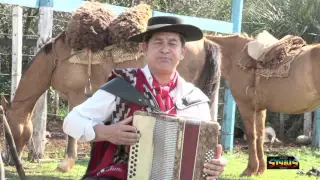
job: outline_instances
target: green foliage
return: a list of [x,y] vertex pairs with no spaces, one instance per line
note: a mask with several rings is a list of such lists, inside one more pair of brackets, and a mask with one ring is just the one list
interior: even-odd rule
[[243,26],[244,30],[250,34],[256,34],[262,31],[262,30],[266,30],[273,34],[276,38],[281,38],[286,35],[291,34],[300,36],[310,43],[314,42],[318,42],[320,39],[320,0],[284,0],[280,1],[276,0],[268,0],[266,1],[252,1],[250,6],[245,9]]
[[230,21],[231,7],[231,0],[187,0],[189,1],[181,0],[174,0],[176,1],[170,0],[166,1],[160,0],[154,0],[156,1],[152,1],[152,5],[153,9],[158,10],[165,12],[173,13],[181,15],[192,16],[204,18],[216,19],[217,20]]
[[11,90],[11,79],[10,79],[5,76],[0,76],[0,93],[3,94],[10,94]]
[[[57,119],[64,120],[69,111],[68,106],[68,102],[65,100],[60,99],[56,99],[56,95],[57,95],[55,90],[51,87],[50,87],[48,91],[48,112],[50,115],[54,115],[54,118]],[[57,108],[56,104],[57,106],[56,101],[58,101],[58,106]]]
[[[230,21],[231,9],[231,4],[232,0],[176,0],[148,0],[144,2],[150,5],[153,10],[177,14],[182,15],[192,16],[206,18],[221,20],[226,21]],[[119,6],[130,7],[143,1],[135,0],[99,0],[99,2],[106,3]]]
[[[11,54],[9,54],[11,51],[11,47],[4,45],[0,43],[0,93],[3,94],[10,94],[11,90],[11,63],[7,60],[11,59]],[[0,4],[0,38],[5,38],[9,39],[9,36],[12,32],[11,26],[12,26],[11,16],[7,16],[8,14],[12,14],[12,11],[10,6],[5,6],[7,5]]]
[[60,109],[59,107],[58,115],[60,118],[60,120],[64,120],[64,119],[67,115],[69,113],[68,106],[66,102],[64,102],[60,104]]

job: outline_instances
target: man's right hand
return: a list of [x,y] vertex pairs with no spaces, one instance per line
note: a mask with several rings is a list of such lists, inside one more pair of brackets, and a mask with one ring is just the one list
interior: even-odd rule
[[136,143],[139,139],[140,135],[137,133],[137,129],[134,126],[128,125],[133,120],[132,116],[128,117],[128,118],[121,121],[115,124],[108,125],[98,124],[94,126],[94,128],[96,136],[94,141],[108,141],[114,144],[119,145],[132,145]]

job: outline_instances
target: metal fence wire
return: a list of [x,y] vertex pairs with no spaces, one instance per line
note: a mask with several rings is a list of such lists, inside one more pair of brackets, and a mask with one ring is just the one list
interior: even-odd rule
[[[10,99],[11,85],[12,59],[12,13],[13,5],[4,4],[0,4],[0,94],[4,95],[6,99]],[[22,59],[22,72],[35,56],[35,50],[37,42],[38,37],[37,32],[39,16],[39,10],[35,8],[31,8],[23,7],[23,36]],[[68,21],[71,17],[71,13],[54,11],[53,18],[53,28],[52,37],[55,37],[57,35],[67,27]],[[53,92],[48,93],[48,116],[61,116],[57,112],[57,107],[52,106],[58,103],[51,102],[58,99],[52,96],[56,96],[56,93],[51,89],[48,90]],[[62,102],[63,109],[67,106]]]
[[11,57],[12,48],[11,44],[5,43],[3,42],[9,42],[12,38],[12,6],[10,5],[6,5],[0,4],[0,40],[1,38],[0,45],[0,92],[6,96],[6,97],[10,96],[11,86]]

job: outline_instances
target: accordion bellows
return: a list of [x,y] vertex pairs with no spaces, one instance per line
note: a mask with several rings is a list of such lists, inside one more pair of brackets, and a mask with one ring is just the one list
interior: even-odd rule
[[139,132],[141,136],[138,142],[130,147],[129,161],[128,166],[128,180],[198,180],[205,179],[206,175],[203,172],[203,164],[213,157],[218,140],[218,134],[220,127],[219,122],[207,121],[202,121],[190,118],[165,115],[155,114],[138,111],[133,115],[133,126],[135,126]]

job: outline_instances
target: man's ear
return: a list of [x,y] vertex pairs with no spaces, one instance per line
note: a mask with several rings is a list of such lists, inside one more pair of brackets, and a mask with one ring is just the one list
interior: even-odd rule
[[145,42],[143,42],[139,44],[140,48],[144,54],[145,52],[146,54],[147,48],[147,43]]
[[183,60],[186,54],[186,49],[187,51],[186,46],[186,45],[182,47],[182,59],[180,60]]

